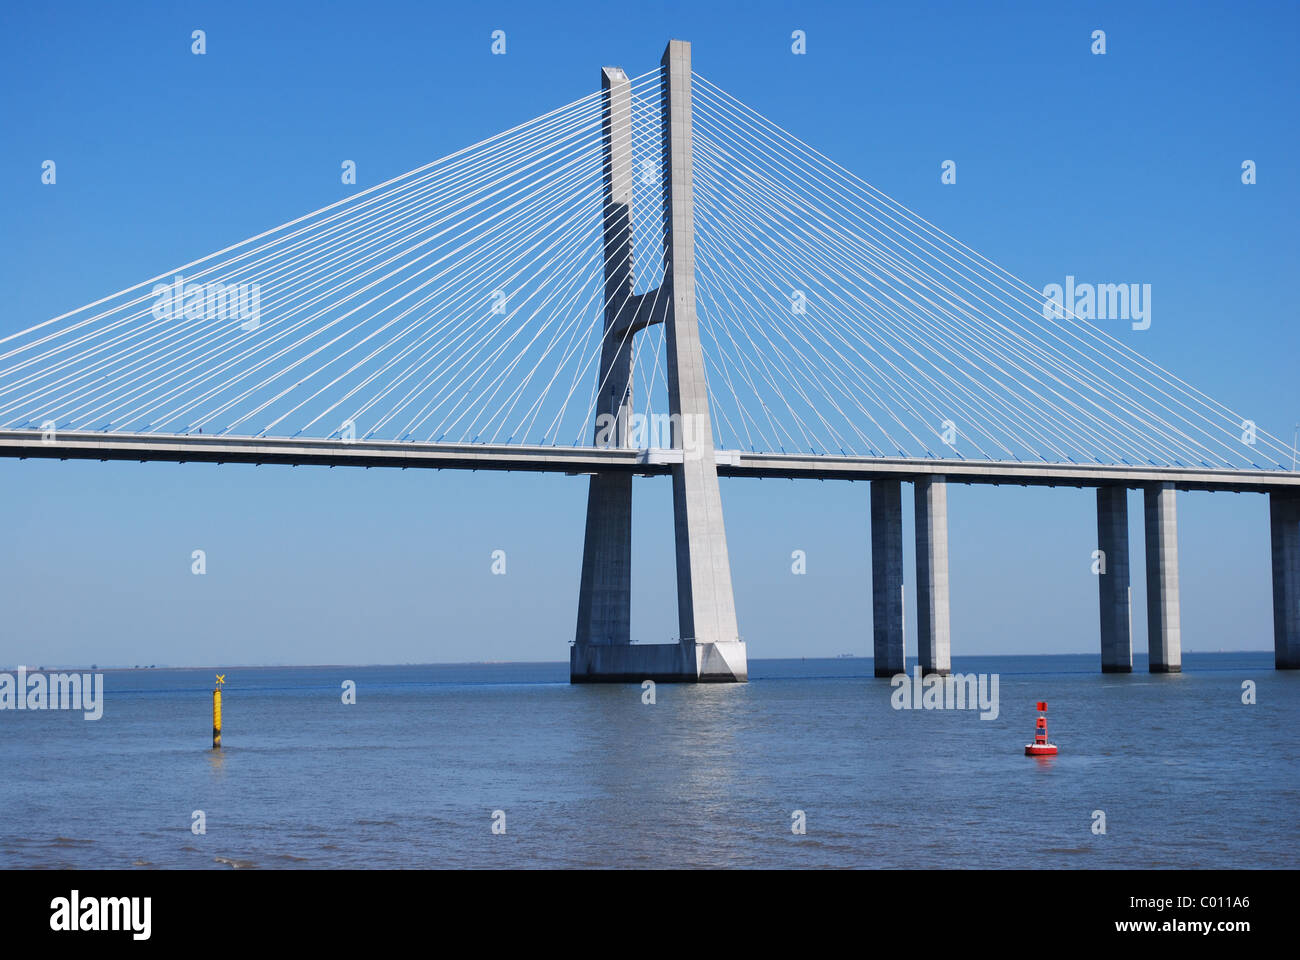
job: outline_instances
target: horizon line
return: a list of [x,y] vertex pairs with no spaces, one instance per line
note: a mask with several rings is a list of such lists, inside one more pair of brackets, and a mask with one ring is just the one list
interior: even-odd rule
[[[266,663],[182,665],[172,664],[131,665],[65,664],[33,666],[29,664],[0,665],[0,672],[22,669],[27,672],[70,671],[92,670],[102,672],[114,671],[165,670],[299,669],[397,667],[500,666],[564,665],[568,660],[470,660],[464,661],[403,662],[397,663]],[[1079,652],[996,654],[973,654],[953,655],[952,661],[981,658],[1098,656],[1095,651]],[[806,657],[794,656],[751,658],[756,662],[826,660],[874,660],[874,655],[841,654]],[[1197,655],[1269,654],[1275,652],[1269,649],[1220,650],[1183,650],[1184,654]],[[1150,658],[1146,651],[1140,654],[1135,651],[1134,657]]]

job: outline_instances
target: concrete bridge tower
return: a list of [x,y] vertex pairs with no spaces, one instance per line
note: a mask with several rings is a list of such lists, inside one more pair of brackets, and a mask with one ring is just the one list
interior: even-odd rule
[[627,447],[633,403],[632,356],[635,333],[654,323],[665,324],[669,404],[673,433],[671,457],[680,638],[677,643],[632,645],[630,637],[632,474],[611,472],[593,474],[590,481],[576,636],[571,651],[571,682],[709,681],[742,682],[747,679],[747,654],[738,633],[695,300],[691,69],[690,43],[671,40],[662,59],[662,168],[664,183],[664,277],[659,289],[633,294],[632,207],[633,183],[631,85],[622,69],[604,68],[604,240],[606,309],[595,439]]

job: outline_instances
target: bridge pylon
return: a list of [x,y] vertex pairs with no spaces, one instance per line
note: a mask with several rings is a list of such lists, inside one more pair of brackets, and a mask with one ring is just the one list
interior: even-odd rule
[[674,643],[632,645],[630,635],[632,477],[630,473],[595,473],[590,480],[576,635],[571,651],[571,682],[707,681],[746,682],[748,657],[738,632],[695,299],[691,68],[690,44],[676,39],[668,44],[661,62],[664,274],[660,288],[638,295],[633,293],[632,224],[633,185],[631,83],[622,70],[604,68],[604,241],[606,309],[595,432],[597,444],[628,446],[633,403],[632,354],[635,334],[651,324],[664,323],[670,420],[672,427],[672,475],[680,640]]

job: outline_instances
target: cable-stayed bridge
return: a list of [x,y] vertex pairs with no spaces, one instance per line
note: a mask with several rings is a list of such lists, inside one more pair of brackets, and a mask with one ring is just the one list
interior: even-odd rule
[[[902,482],[915,485],[919,665],[932,673],[950,670],[946,482],[1068,485],[1097,487],[1102,670],[1132,670],[1127,489],[1144,489],[1150,669],[1180,670],[1176,490],[1266,492],[1271,504],[1276,666],[1300,668],[1300,481],[1293,448],[1025,284],[692,71],[689,43],[671,42],[658,69],[636,77],[605,67],[600,91],[406,174],[0,340],[0,454],[13,457],[267,463],[551,471],[590,476],[585,542],[571,673],[573,680],[745,680],[747,656],[737,623],[718,482],[721,475],[870,481],[875,672],[885,677],[903,670]],[[632,476],[667,475],[673,479],[680,641],[630,644]]]

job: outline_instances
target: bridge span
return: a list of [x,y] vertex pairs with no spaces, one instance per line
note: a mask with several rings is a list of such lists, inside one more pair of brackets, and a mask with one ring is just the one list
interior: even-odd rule
[[[173,435],[0,429],[0,457],[27,459],[178,462],[381,468],[486,470],[578,474],[618,471],[641,476],[664,476],[687,458],[679,448],[571,447],[514,444],[409,442],[212,435]],[[1124,465],[859,456],[796,454],[715,449],[714,460],[719,477],[869,481],[936,477],[966,484],[1091,487],[1121,486],[1132,489],[1168,482],[1175,490],[1300,494],[1300,472],[1212,468],[1204,466]]]
[[[913,482],[917,515],[918,601],[922,602],[920,663],[926,671],[943,673],[951,670],[948,601],[946,483],[1090,487],[1097,489],[1098,546],[1105,558],[1105,570],[1098,575],[1103,672],[1127,672],[1132,670],[1131,605],[1126,491],[1145,490],[1148,621],[1152,672],[1178,672],[1181,668],[1181,634],[1179,622],[1176,491],[1211,491],[1267,494],[1270,501],[1276,668],[1300,669],[1300,473],[1184,466],[1067,464],[789,454],[715,450],[712,457],[719,477],[864,481],[870,483],[875,673],[882,677],[904,671],[903,634],[904,587],[901,482]],[[0,429],[0,458],[39,459],[508,471],[586,475],[666,476],[687,457],[682,449],[417,442],[196,435],[167,436],[97,432],[60,432]],[[623,679],[682,679],[679,669],[671,665],[618,672]]]

